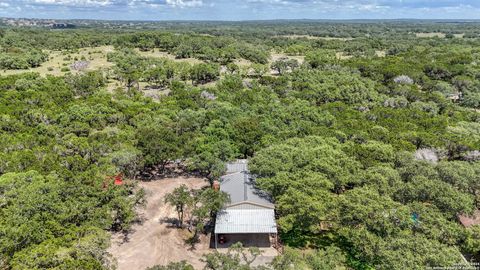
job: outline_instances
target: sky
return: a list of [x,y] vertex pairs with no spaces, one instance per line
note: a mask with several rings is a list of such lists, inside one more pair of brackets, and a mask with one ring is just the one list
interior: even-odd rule
[[0,0],[0,17],[71,19],[139,20],[260,20],[283,19],[395,19],[406,18],[429,19],[480,19],[480,0]]

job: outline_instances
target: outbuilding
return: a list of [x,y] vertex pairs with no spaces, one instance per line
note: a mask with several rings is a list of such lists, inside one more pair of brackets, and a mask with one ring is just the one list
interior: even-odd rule
[[227,174],[221,177],[220,190],[230,195],[230,203],[223,208],[217,215],[215,227],[215,249],[220,244],[221,248],[237,242],[241,242],[246,246],[271,247],[272,241],[276,242],[277,236],[277,227],[275,217],[274,205],[267,194],[256,187],[254,177],[249,173],[247,160],[238,160],[235,162],[227,164]]

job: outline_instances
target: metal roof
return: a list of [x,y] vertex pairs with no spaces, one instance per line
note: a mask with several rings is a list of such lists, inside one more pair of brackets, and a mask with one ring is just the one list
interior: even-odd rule
[[245,159],[240,159],[234,162],[227,163],[226,168],[226,173],[229,174],[239,172],[248,171],[248,161]]
[[215,229],[215,234],[230,234],[259,233],[277,233],[274,213],[274,209],[224,209],[217,214]]
[[264,192],[255,187],[253,177],[245,171],[235,173],[226,175],[221,177],[220,190],[225,192],[230,195],[230,205],[235,204],[242,202],[250,202],[262,205],[268,208],[274,208],[274,206],[271,202],[269,196]]
[[249,174],[247,160],[239,160],[236,162],[227,164],[227,172],[231,172],[221,177],[220,190],[230,195],[230,204],[226,205],[217,215],[215,230],[215,234],[270,233],[277,233],[274,210],[274,206],[267,195],[263,192],[255,187],[253,176]]

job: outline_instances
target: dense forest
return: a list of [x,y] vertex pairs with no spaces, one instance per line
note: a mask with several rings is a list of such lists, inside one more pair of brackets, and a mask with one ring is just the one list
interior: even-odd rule
[[[480,204],[480,24],[473,22],[351,22],[280,22],[147,24],[144,29],[94,26],[58,30],[6,27],[0,29],[0,269],[113,269],[115,265],[107,251],[110,232],[126,232],[137,219],[135,210],[144,203],[144,195],[135,182],[154,168],[164,173],[172,163],[181,163],[185,173],[200,175],[213,183],[224,171],[225,162],[248,157],[259,186],[270,194],[275,201],[280,237],[286,250],[266,269],[416,269],[425,267],[464,265],[478,257],[480,250],[480,226],[463,227],[458,215],[473,215]],[[73,67],[76,60],[67,56],[83,48],[112,46],[105,58],[111,68],[76,70],[64,66],[59,76],[43,74],[35,69],[47,63],[53,52],[61,51]],[[120,173],[126,177],[125,185],[115,186],[104,179]],[[210,269],[255,269],[247,265],[230,264]],[[184,263],[157,269],[192,269]],[[144,89],[158,92],[152,99]],[[165,57],[151,56],[161,52]]]

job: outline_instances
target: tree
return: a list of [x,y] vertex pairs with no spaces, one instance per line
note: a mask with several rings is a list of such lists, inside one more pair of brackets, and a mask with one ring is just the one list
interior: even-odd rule
[[388,163],[394,161],[394,150],[391,145],[373,141],[366,142],[368,143],[355,144],[353,145],[351,154],[356,156],[358,160],[360,160],[365,167],[369,167],[375,165],[379,163]]
[[209,180],[209,182],[212,186],[214,180],[218,179],[225,171],[225,162],[234,158],[236,151],[234,145],[229,141],[216,138],[212,133],[212,137],[200,137],[193,141],[193,152],[190,159],[187,160],[187,167],[189,170],[198,172]]
[[237,64],[233,63],[228,63],[226,67],[228,72],[233,75],[233,74],[237,73],[240,69],[240,68]]
[[235,130],[235,140],[241,153],[242,153],[245,158],[253,155],[256,150],[260,148],[261,138],[263,134],[259,119],[255,117],[239,117],[233,122],[233,126]]
[[266,73],[268,72],[268,66],[267,66],[263,64],[257,64],[253,63],[255,64],[251,64],[248,70],[247,75],[252,76],[257,78],[261,77]]
[[[241,243],[236,243],[231,245],[227,252],[228,253],[221,253],[217,251],[204,255],[201,261],[205,263],[204,270],[225,270],[229,269],[244,270],[253,270],[258,269],[255,267],[250,266],[262,252],[257,248],[253,247],[245,249]],[[259,270],[263,268],[258,268]]]
[[294,59],[290,59],[286,57],[285,57],[277,60],[271,64],[271,68],[275,70],[276,70],[279,75],[283,75],[285,73],[289,71],[292,71],[299,67],[299,65],[298,60]]
[[466,230],[466,239],[464,245],[465,250],[471,254],[478,254],[480,251],[480,226],[476,225],[471,227]]
[[306,54],[305,61],[307,63],[313,68],[319,68],[323,67],[327,65],[334,64],[337,62],[335,53],[331,51],[318,50],[316,51],[310,52]]
[[452,218],[461,213],[472,213],[474,206],[474,200],[473,196],[463,193],[446,183],[436,179],[429,179],[423,176],[415,176],[410,183],[408,183],[394,196],[399,200],[403,202],[417,201],[430,202],[434,204],[448,216]]
[[183,226],[185,211],[187,211],[186,206],[190,204],[192,199],[191,197],[191,193],[187,186],[183,184],[179,188],[175,188],[173,192],[165,195],[165,199],[164,202],[169,204],[175,207],[178,217],[177,227],[181,227]]
[[[60,267],[70,269],[114,269],[114,260],[106,250],[109,245],[109,235],[102,230],[97,228],[88,228],[88,231],[82,228],[59,240],[63,242],[49,240],[17,253],[10,262],[13,269],[52,269]],[[73,242],[68,238],[73,238]],[[62,252],[62,256],[58,255]]]
[[216,80],[219,75],[219,69],[218,65],[213,64],[199,63],[201,64],[196,64],[191,68],[190,73],[190,78],[194,83],[195,84],[204,84]]
[[133,147],[125,147],[124,149],[117,151],[113,152],[110,154],[112,161],[112,163],[116,165],[123,174],[127,177],[135,179],[138,173],[143,167],[144,163],[143,157],[141,151]]
[[188,162],[187,168],[192,171],[197,171],[207,178],[211,185],[213,185],[213,181],[218,178],[224,173],[225,169],[225,162],[218,158],[211,152],[201,152],[191,158]]
[[272,177],[281,172],[289,172],[293,173],[302,171],[309,172],[317,172],[326,176],[334,185],[336,192],[342,192],[346,186],[353,184],[358,181],[354,176],[358,171],[360,165],[358,161],[353,158],[348,156],[343,150],[343,146],[335,138],[325,138],[312,136],[301,139],[297,138],[288,140],[282,143],[275,144],[262,150],[255,155],[251,160],[250,167],[251,171],[261,177]]
[[138,146],[142,151],[145,158],[145,164],[148,166],[160,165],[162,172],[169,161],[177,159],[180,155],[180,151],[178,143],[178,137],[174,130],[162,123],[156,125],[149,123],[145,126],[141,126],[138,130],[137,134],[138,140]]
[[273,269],[278,270],[283,270],[304,269],[308,269],[307,263],[304,257],[300,251],[287,246],[284,251],[282,255],[278,256],[275,257],[271,263]]
[[156,85],[163,85],[166,83],[169,76],[167,75],[169,75],[166,69],[162,66],[158,67],[157,67],[147,70],[145,76],[147,81]]
[[351,73],[344,70],[325,70],[298,70],[292,77],[292,84],[294,92],[291,94],[298,98],[307,100],[318,105],[324,103],[337,101],[341,101],[348,104],[363,103],[375,100],[378,94],[375,90],[375,83],[368,79],[363,78],[357,74]]
[[467,107],[476,108],[476,109],[480,108],[480,92],[466,91],[462,96],[461,100],[461,104]]
[[197,242],[198,233],[204,230],[204,228],[210,219],[214,218],[216,213],[230,200],[227,194],[210,188],[196,190],[192,189],[188,189],[186,185],[182,185],[179,187],[175,188],[173,192],[166,195],[165,198],[165,202],[175,207],[178,217],[177,227],[182,227],[185,218],[188,218],[188,228],[193,234],[191,241],[193,243]]
[[269,53],[263,48],[260,48],[245,44],[239,44],[237,48],[237,50],[241,57],[254,63],[259,64],[267,64],[268,62]]
[[475,149],[480,145],[480,136],[477,136],[477,130],[480,130],[480,126],[478,123],[461,121],[454,126],[448,126],[446,129],[446,137],[448,142],[446,146],[447,151],[447,156],[452,160],[464,158],[468,161],[468,151]]
[[446,162],[444,161],[439,163],[436,167],[439,174],[441,180],[450,184],[459,190],[463,192],[467,192],[473,195],[477,195],[480,190],[480,178],[478,174],[480,170],[480,166],[476,163],[472,163],[461,161]]
[[310,269],[340,270],[347,269],[347,262],[346,255],[337,247],[333,246],[329,246],[323,249],[313,250],[304,252],[288,247],[286,247],[283,253],[279,256],[275,257],[271,264],[272,268],[276,270]]
[[230,201],[228,194],[221,192],[215,190],[211,188],[209,188],[202,190],[196,190],[192,191],[192,199],[189,204],[189,230],[194,232],[191,243],[195,243],[197,240],[199,232],[203,231],[208,220],[212,219],[215,215],[224,205]]
[[85,97],[94,93],[94,92],[99,90],[99,88],[105,86],[105,79],[102,73],[97,71],[90,71],[84,74],[74,75],[70,75],[66,77],[66,81],[72,86],[77,96]]
[[9,173],[5,174],[0,177],[0,191],[3,197],[0,215],[1,219],[0,224],[3,229],[0,247],[1,253],[12,257],[16,252],[33,245],[39,244],[50,238],[49,236],[58,230],[62,225],[62,215],[67,214],[66,209],[61,205],[62,195],[62,183],[60,179],[54,175],[45,177],[35,171],[31,171],[23,173]]
[[138,83],[143,74],[143,72],[145,69],[145,63],[142,58],[137,55],[131,50],[124,50],[117,53],[109,57],[109,58],[114,60],[116,64],[114,69],[116,74],[124,81],[129,90],[136,82],[137,86],[137,90],[140,87]]
[[333,246],[328,246],[328,247],[316,251],[312,253],[308,254],[306,259],[309,266],[313,269],[322,269],[329,270],[327,269],[336,270],[344,270],[348,269],[347,264],[347,259],[345,254],[340,248]]

